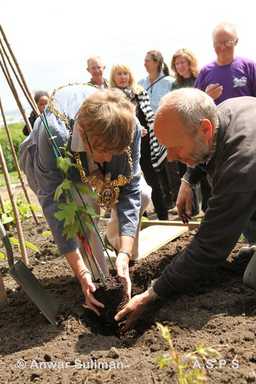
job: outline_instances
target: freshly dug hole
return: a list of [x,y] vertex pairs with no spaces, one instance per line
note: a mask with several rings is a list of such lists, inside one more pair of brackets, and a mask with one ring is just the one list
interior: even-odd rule
[[83,318],[87,325],[89,325],[95,333],[100,333],[106,335],[119,334],[119,327],[117,323],[114,319],[114,317],[116,314],[129,300],[128,296],[126,292],[127,288],[126,280],[123,278],[113,274],[105,279],[105,285],[100,281],[95,282],[96,289],[94,296],[98,301],[104,304],[104,308],[100,310],[101,316],[97,316],[92,310],[86,309]]

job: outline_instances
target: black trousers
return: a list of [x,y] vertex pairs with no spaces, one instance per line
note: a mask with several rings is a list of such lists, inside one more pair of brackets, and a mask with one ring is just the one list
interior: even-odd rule
[[141,148],[141,156],[140,163],[145,179],[147,183],[152,189],[152,193],[151,197],[158,219],[163,220],[168,220],[168,197],[168,181],[166,176],[165,161],[155,170],[152,165],[151,160],[149,141],[147,135],[142,139]]

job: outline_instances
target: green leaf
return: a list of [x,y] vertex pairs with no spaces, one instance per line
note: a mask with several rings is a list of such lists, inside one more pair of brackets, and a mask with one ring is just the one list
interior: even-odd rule
[[85,194],[91,194],[89,193],[93,191],[88,187],[90,186],[83,184],[77,184],[77,189],[78,189],[80,193]]
[[43,231],[42,234],[43,237],[46,238],[50,237],[52,233],[50,232],[52,231],[47,230],[49,231]]
[[163,326],[162,324],[158,323],[156,323],[157,326],[160,332],[162,337],[163,337],[165,341],[169,342],[171,338],[170,332],[167,326]]
[[10,237],[9,239],[11,243],[11,244],[17,246],[15,245],[19,246],[19,242],[17,238],[13,237]]
[[6,259],[6,255],[2,252],[0,250],[0,260],[5,260]]
[[62,183],[59,185],[58,185],[54,194],[54,201],[59,201],[60,198],[63,193]]
[[72,186],[72,184],[70,180],[66,178],[65,178],[63,182],[63,189],[66,190],[70,190]]
[[170,356],[166,355],[162,355],[158,357],[157,356],[156,361],[157,363],[161,369],[164,368],[168,367],[169,366],[171,361]]
[[2,224],[7,224],[13,222],[14,222],[14,217],[7,215],[9,214],[3,213],[1,216],[1,220]]
[[71,181],[69,179],[65,178],[63,182],[56,188],[56,190],[54,194],[54,200],[57,201],[61,198],[59,197],[65,192],[63,191],[70,190],[72,186],[72,185]]
[[39,248],[34,244],[28,241],[25,241],[25,245],[27,248],[33,250],[31,251],[39,252]]
[[92,206],[88,205],[85,207],[85,209],[87,214],[92,217],[96,217],[97,215],[97,214]]
[[57,167],[65,173],[63,174],[67,174],[68,171],[70,167],[74,166],[73,165],[70,158],[66,157],[58,157],[57,160]]
[[64,228],[63,233],[66,237],[67,239],[71,239],[75,237],[79,233],[80,229],[80,226],[78,222],[77,221],[72,224],[74,225],[66,225]]
[[58,220],[63,221],[64,219],[64,226],[71,224],[73,224],[75,221],[75,215],[79,208],[75,202],[71,202],[67,203],[63,203],[59,204],[59,211],[54,214],[54,215]]

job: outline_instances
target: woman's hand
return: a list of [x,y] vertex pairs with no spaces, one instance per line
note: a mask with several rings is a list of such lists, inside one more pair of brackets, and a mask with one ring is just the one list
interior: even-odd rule
[[92,310],[100,317],[100,309],[104,308],[104,305],[95,299],[93,293],[95,292],[96,288],[92,281],[91,274],[85,264],[81,254],[78,248],[66,254],[64,254],[69,264],[72,269],[74,274],[79,281],[85,298],[85,302],[84,306]]
[[129,273],[129,256],[121,251],[118,254],[116,261],[117,274],[126,280],[127,288],[127,293],[130,300],[131,297],[131,281]]
[[93,294],[96,290],[95,286],[92,281],[91,277],[91,273],[88,271],[84,271],[79,279],[85,298],[85,303],[84,307],[90,309],[95,312],[99,317],[100,315],[100,309],[104,308],[104,305],[100,302],[96,300]]

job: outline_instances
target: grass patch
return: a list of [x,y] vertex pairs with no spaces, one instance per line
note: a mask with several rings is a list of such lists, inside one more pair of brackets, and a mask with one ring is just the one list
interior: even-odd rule
[[[8,141],[6,132],[4,128],[0,128],[0,142],[4,155],[8,170],[11,171],[15,171],[15,165],[12,154],[10,146]],[[24,123],[16,123],[14,124],[9,124],[8,126],[10,134],[11,135],[16,154],[18,153],[19,147],[19,146],[24,139],[25,137],[22,131],[23,127],[24,127]]]
[[[20,182],[19,180],[18,173],[17,171],[11,171],[13,172],[9,172],[9,175],[11,180],[11,184],[16,184]],[[6,187],[5,180],[4,176],[2,172],[0,172],[0,187],[5,187],[5,185]]]

